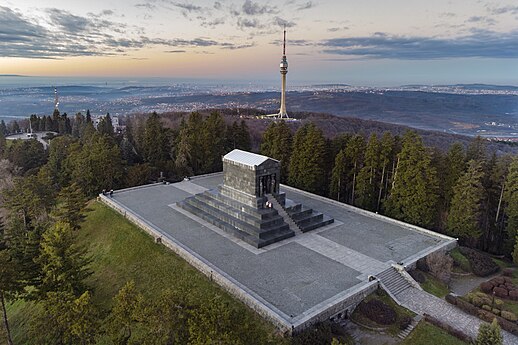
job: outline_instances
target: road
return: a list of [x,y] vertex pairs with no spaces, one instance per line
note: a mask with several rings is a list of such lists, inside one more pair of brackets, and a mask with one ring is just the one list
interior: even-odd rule
[[[42,143],[45,149],[46,149],[49,145],[47,141],[43,140],[43,137],[48,133],[58,134],[54,132],[34,132],[33,134],[35,135],[37,140],[41,143]],[[9,140],[15,140],[20,139],[25,140],[29,140],[28,133],[19,133],[21,134],[16,134],[7,136],[6,139]]]

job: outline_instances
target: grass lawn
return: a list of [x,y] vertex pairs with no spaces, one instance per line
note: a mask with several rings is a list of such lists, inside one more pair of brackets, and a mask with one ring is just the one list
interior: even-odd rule
[[414,329],[410,335],[399,344],[402,345],[434,345],[438,344],[445,345],[467,345],[467,343],[449,334],[443,330],[427,322],[421,321],[418,326]]
[[423,289],[427,292],[432,294],[440,298],[444,298],[449,292],[449,290],[448,286],[433,276],[427,273],[422,272],[426,276],[426,280],[424,283],[420,284]]
[[412,318],[416,315],[411,311],[398,305],[395,301],[391,299],[389,295],[383,290],[379,290],[366,297],[364,301],[367,302],[373,299],[377,299],[382,301],[393,309],[394,309],[397,315],[397,319],[395,323],[391,325],[381,325],[371,320],[361,313],[360,313],[358,309],[355,310],[352,315],[352,319],[360,324],[365,325],[372,328],[385,328],[388,333],[395,336],[401,331],[399,327],[399,321],[403,316],[407,316]]
[[[229,295],[182,259],[162,245],[155,243],[152,238],[114,211],[96,201],[89,204],[90,211],[79,233],[79,242],[88,246],[93,262],[91,266],[93,273],[86,282],[94,289],[93,300],[100,310],[107,313],[112,305],[112,298],[127,281],[133,280],[138,290],[147,298],[152,298],[168,287],[185,292],[187,300],[196,305],[201,304],[215,296],[220,296],[241,317],[242,323],[235,326],[238,330],[250,334],[250,344],[262,344],[269,339],[276,344],[288,344],[287,340],[274,334],[276,330],[273,325],[265,321],[249,308]],[[9,313],[17,344],[27,344],[27,321],[34,312],[34,306],[21,302],[17,302],[9,307]]]
[[454,261],[456,267],[453,268],[459,267],[462,271],[467,273],[471,272],[471,267],[468,259],[460,252],[458,248],[454,248],[450,253],[450,254]]

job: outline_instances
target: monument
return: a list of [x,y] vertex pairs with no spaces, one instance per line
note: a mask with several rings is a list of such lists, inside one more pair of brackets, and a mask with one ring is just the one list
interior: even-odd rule
[[280,191],[280,162],[268,157],[236,149],[223,157],[223,184],[214,189],[200,193],[186,199],[178,204],[182,208],[244,241],[258,248],[265,246],[313,229],[332,223],[333,219],[319,212],[286,198],[286,194]]

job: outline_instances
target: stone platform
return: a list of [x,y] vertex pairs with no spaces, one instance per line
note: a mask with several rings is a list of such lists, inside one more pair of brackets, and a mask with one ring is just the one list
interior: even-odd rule
[[[167,185],[152,185],[116,191],[112,197],[100,196],[101,200],[125,216],[154,237],[160,237],[164,244],[245,303],[286,332],[297,331],[317,321],[338,315],[346,315],[368,294],[378,287],[378,281],[369,281],[369,276],[378,274],[398,262],[408,267],[414,265],[417,260],[437,250],[448,249],[456,245],[456,241],[452,238],[368,212],[283,185],[278,190],[309,209],[317,210],[333,218],[335,222],[307,232],[303,232],[261,248],[251,245],[205,220],[179,207],[182,201],[200,193],[205,194],[223,183],[222,173],[197,177],[188,181]],[[272,226],[282,224],[270,209],[269,214],[264,216]],[[290,208],[291,202],[286,199],[286,210]],[[264,215],[248,216],[255,219]]]

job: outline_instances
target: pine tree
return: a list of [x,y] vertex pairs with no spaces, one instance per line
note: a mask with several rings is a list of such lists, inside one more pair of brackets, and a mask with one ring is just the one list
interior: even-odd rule
[[232,308],[227,303],[222,301],[217,296],[192,311],[192,317],[188,319],[189,331],[189,344],[204,345],[221,344],[244,345],[235,330],[235,325],[239,319],[233,312]]
[[350,177],[351,193],[349,201],[353,206],[355,203],[355,197],[356,179],[359,172],[362,166],[365,150],[365,142],[364,138],[360,135],[354,135],[348,142],[347,146],[345,150],[346,159],[351,164]]
[[6,150],[6,141],[5,134],[0,129],[0,158],[3,157],[4,153]]
[[68,223],[74,231],[78,229],[85,216],[84,214],[87,200],[83,192],[79,186],[75,183],[62,189],[59,193],[57,197],[55,209],[53,210],[52,214],[56,221],[60,221]]
[[330,196],[338,201],[343,201],[345,197],[346,193],[346,187],[347,175],[345,159],[345,154],[342,149],[336,156],[334,166],[332,172],[330,191]]
[[379,173],[380,163],[380,144],[377,138],[376,134],[372,134],[369,139],[367,146],[365,150],[364,164],[359,173],[357,178],[355,191],[356,195],[356,203],[359,207],[373,211],[376,209],[377,194],[380,177],[379,179],[380,171]]
[[389,183],[389,167],[394,160],[395,152],[395,140],[390,132],[385,132],[382,137],[380,143],[380,154],[379,163],[381,167],[381,178],[378,189],[378,198],[377,200],[376,211],[379,212],[384,195],[387,195],[390,184]]
[[431,164],[431,158],[424,146],[420,137],[415,132],[409,131],[404,135],[402,149],[398,156],[398,161],[393,179],[393,187],[390,195],[386,201],[385,206],[386,211],[389,216],[414,224],[421,226],[432,226],[436,218],[436,210],[438,199],[438,183],[435,170]]
[[136,328],[141,324],[144,318],[143,317],[144,303],[142,294],[138,293],[133,281],[129,281],[122,287],[114,298],[114,306],[111,311],[109,318],[108,328],[108,332],[116,344],[128,344],[130,340],[134,340],[132,337]]
[[475,341],[475,345],[503,345],[503,338],[501,333],[501,329],[495,317],[491,324],[483,323],[480,325],[478,335]]
[[86,345],[95,344],[99,326],[99,316],[91,300],[91,294],[87,291],[78,297],[69,292],[60,291],[47,293],[41,304],[41,312],[37,314],[36,318],[33,322],[30,334],[31,338],[35,343],[48,344],[77,345],[75,344]]
[[487,140],[479,136],[476,137],[476,138],[472,140],[470,144],[468,146],[466,154],[466,161],[472,160],[479,161],[483,161],[487,159]]
[[89,108],[88,110],[87,108],[85,122],[88,123],[92,123],[92,119],[91,116]]
[[212,112],[211,115],[206,118],[202,125],[201,144],[203,156],[201,163],[201,173],[208,173],[217,172],[222,170],[222,157],[225,153],[225,135],[226,126],[223,117],[217,112]]
[[6,135],[8,134],[7,127],[4,120],[0,120],[0,133]]
[[481,218],[481,209],[484,190],[482,183],[482,179],[483,175],[481,163],[471,160],[468,164],[468,168],[465,174],[459,178],[454,188],[454,193],[448,217],[447,226],[448,231],[451,235],[459,237],[468,242],[477,240],[481,234],[480,224]]
[[0,306],[2,310],[2,315],[3,325],[6,337],[7,345],[14,345],[11,336],[9,321],[6,308],[6,304],[9,297],[15,296],[23,287],[19,280],[19,269],[15,260],[11,257],[5,235],[3,220],[0,217]]
[[325,193],[326,185],[326,178],[327,174],[325,170],[326,152],[326,142],[321,131],[312,123],[305,125],[299,129],[295,135],[294,142],[294,148],[290,163],[290,172],[289,181],[292,186],[314,193],[320,194]]
[[87,249],[76,244],[76,236],[71,226],[67,223],[59,221],[44,232],[41,243],[40,255],[36,261],[41,265],[43,274],[42,284],[39,288],[39,294],[43,296],[48,292],[68,292],[78,297],[87,290],[84,281],[91,273],[88,266],[92,260],[86,256]]
[[[518,157],[515,157],[510,164],[505,184],[504,199],[506,205],[505,213],[507,217],[506,233],[507,237],[507,248],[512,249],[514,247],[516,252],[518,247],[518,243],[516,240],[518,233]],[[518,262],[518,256],[515,256],[515,262]],[[506,251],[509,252],[509,249]]]
[[466,168],[466,158],[463,145],[457,142],[450,146],[447,156],[446,161],[447,167],[445,180],[444,187],[444,193],[445,205],[448,209],[454,192],[453,189],[461,175],[465,172]]
[[275,159],[281,161],[281,182],[285,182],[288,181],[289,173],[289,164],[292,151],[292,142],[293,140],[291,131],[285,121],[280,121],[278,122],[272,122],[268,127],[263,134],[263,138],[260,149],[261,154]]

